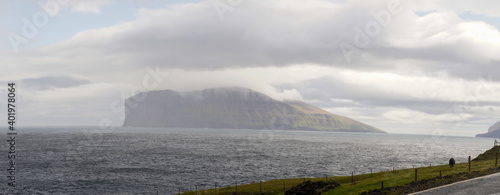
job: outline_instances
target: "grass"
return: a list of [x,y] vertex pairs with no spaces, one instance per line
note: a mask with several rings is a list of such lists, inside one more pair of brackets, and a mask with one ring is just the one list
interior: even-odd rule
[[[288,189],[304,181],[304,178],[296,178],[292,179],[284,179],[274,180],[262,182],[262,186],[260,183],[255,183],[242,185],[238,185],[238,192],[260,193],[260,189],[262,189],[262,193],[277,194],[284,194],[284,188]],[[235,192],[237,186],[226,187],[218,188],[217,191],[218,194],[226,194]],[[198,195],[205,194],[216,194],[215,189],[209,189],[207,190],[202,190],[198,191]],[[309,180],[314,181],[323,180],[326,178],[305,178],[305,180]],[[193,190],[189,192],[184,192],[185,195],[196,194]]]
[[489,150],[488,150],[482,154],[481,154],[472,161],[481,161],[495,159],[497,153],[500,153],[500,146],[496,146]]
[[[358,194],[364,191],[367,191],[372,189],[381,188],[381,182],[384,181],[384,187],[394,186],[407,184],[415,180],[415,169],[404,169],[402,170],[398,170],[393,173],[392,171],[381,172],[376,174],[372,177],[361,180],[358,180],[358,183],[354,185],[350,185],[349,183],[340,183],[345,185],[342,185],[338,188],[331,190],[324,194]],[[428,167],[423,167],[417,168],[418,170],[417,177],[418,175],[418,180],[429,179],[434,177],[439,176],[439,171],[441,171],[443,176],[448,175],[452,175],[463,172],[468,172],[468,163],[460,163],[451,168],[449,165],[444,165]],[[471,164],[471,171],[479,171],[494,167],[495,160],[485,160],[487,161],[473,162]]]
[[[373,189],[381,188],[381,183],[384,182],[384,187],[394,186],[407,184],[415,180],[415,168],[391,171],[387,171],[370,174],[355,175],[354,177],[355,183],[351,182],[351,176],[329,177],[328,180],[331,179],[338,182],[342,185],[323,194],[331,195],[329,194],[356,194]],[[469,171],[468,164],[467,162],[465,163],[459,163],[452,167],[448,165],[443,165],[428,167],[421,167],[417,168],[417,172],[418,180],[427,179],[439,176],[439,172],[441,171],[442,176],[451,175]],[[296,178],[294,179],[281,179],[262,182],[262,193],[277,194],[284,194],[284,183],[286,190],[304,181],[304,178]],[[471,162],[471,171],[481,171],[490,168],[495,167],[495,162],[496,152],[500,152],[500,145],[485,152],[486,155],[481,155],[475,160]],[[260,193],[261,185],[260,183],[252,183],[254,184],[238,185],[238,192]],[[230,194],[236,191],[236,186],[217,188],[217,194]],[[215,189],[199,190],[198,195],[205,194],[216,194]],[[325,180],[325,178],[306,178],[306,180],[316,181]],[[196,194],[193,190],[190,192],[184,192],[185,195]]]

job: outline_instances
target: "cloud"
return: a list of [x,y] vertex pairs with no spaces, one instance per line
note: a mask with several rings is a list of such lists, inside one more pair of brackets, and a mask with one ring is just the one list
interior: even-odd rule
[[345,103],[351,103],[354,101],[337,101],[349,99],[358,102],[375,103],[380,105],[401,103],[405,104],[412,103],[418,103],[430,105],[436,102],[446,103],[465,102],[500,102],[496,97],[500,95],[500,83],[496,82],[491,79],[486,78],[475,80],[465,80],[461,78],[453,77],[446,74],[424,75],[408,75],[404,73],[374,72],[367,72],[333,68],[329,68],[324,76],[292,84],[282,84],[277,87],[286,89],[289,87],[293,87],[301,93],[304,99],[320,100],[324,102]]
[[82,85],[92,83],[89,81],[84,79],[65,76],[54,76],[50,77],[30,78],[19,80],[19,84],[31,90],[45,90],[57,88],[65,88],[74,87]]
[[[406,20],[394,22],[399,28],[390,31],[390,36],[387,37],[387,42],[393,49],[386,51],[395,53],[391,57],[400,58],[427,59],[433,59],[442,62],[460,62],[485,64],[489,64],[494,61],[500,61],[500,57],[493,52],[499,49],[500,41],[500,32],[494,26],[484,22],[472,21],[463,21],[455,12],[435,12],[419,17],[415,17],[415,15],[405,16]],[[408,23],[413,24],[408,27]]]
[[328,73],[329,68],[325,67],[308,65],[297,65],[289,67],[257,67],[237,69],[209,70],[193,70],[171,69],[163,69],[167,76],[163,77],[159,87],[161,89],[170,89],[180,91],[184,91],[201,90],[207,88],[230,87],[242,87],[251,89],[265,94],[275,99],[282,100],[298,100],[302,99],[302,95],[298,91],[291,88],[284,89],[275,87],[285,83],[296,83],[306,81]]
[[[159,64],[166,68],[176,68],[196,70],[209,70],[229,68],[288,66],[307,63],[364,70],[371,69],[378,70],[383,69],[390,70],[402,65],[395,62],[412,59],[414,65],[425,66],[433,71],[448,70],[450,74],[472,78],[491,72],[483,69],[471,68],[470,63],[484,67],[497,69],[500,59],[496,53],[500,44],[500,33],[496,28],[483,22],[461,20],[457,13],[444,8],[438,3],[429,3],[425,8],[406,1],[401,1],[401,13],[391,15],[387,27],[382,26],[375,15],[388,10],[386,1],[372,1],[368,3],[356,0],[340,3],[318,0],[309,1],[308,6],[303,6],[300,2],[279,0],[271,2],[269,1],[246,1],[224,14],[224,20],[220,20],[216,11],[210,1],[197,3],[168,5],[166,9],[139,9],[136,20],[104,28],[79,32],[69,40],[41,49],[41,62],[59,58],[59,62],[50,62],[52,66],[59,64],[66,64],[65,60],[69,60],[75,66],[107,64],[105,68],[114,69],[135,69],[149,65]],[[380,34],[370,39],[370,44],[365,48],[358,48],[360,53],[351,54],[352,62],[347,61],[339,44],[344,43],[355,46],[356,29],[366,32],[366,26],[374,22],[380,25]],[[415,15],[414,10],[425,10],[434,8],[434,12],[421,16]]]
[[[409,74],[402,72],[396,72],[374,71],[370,72],[335,68],[328,68],[323,76],[295,83],[277,85],[277,89],[296,89],[305,101],[334,113],[350,117],[392,132],[405,133],[400,129],[411,127],[413,132],[418,133],[426,132],[430,129],[441,128],[447,133],[457,133],[461,135],[468,134],[464,129],[469,128],[473,125],[480,129],[478,123],[491,123],[498,119],[493,117],[500,107],[500,102],[497,98],[500,90],[500,83],[490,79],[465,80],[461,78],[453,77],[444,72],[435,74]],[[475,133],[480,133],[480,130],[475,130]]]
[[424,0],[422,1],[414,2],[410,1],[406,1],[414,10],[425,11],[431,11],[435,10],[442,11],[444,10],[459,13],[471,12],[475,14],[480,14],[493,17],[500,17],[500,13],[498,12],[498,8],[495,6],[497,2],[489,0],[468,1],[466,0],[441,0],[437,1],[431,0]]
[[291,89],[287,90],[283,90],[283,96],[290,100],[302,100],[303,98],[299,91],[295,89]]
[[[111,107],[111,103],[115,100],[119,100],[121,92],[120,85],[108,83],[96,83],[78,84],[60,85],[56,87],[51,83],[46,83],[34,86],[30,85],[31,81],[26,82],[17,82],[17,104],[19,108],[18,113],[18,124],[22,126],[31,125],[89,125],[98,126],[101,119],[110,118],[114,121],[113,125],[121,125],[120,117],[122,113],[116,112],[112,112]],[[39,81],[46,82],[52,80],[51,79],[38,79]],[[70,78],[65,80],[71,81]],[[40,90],[33,89],[34,87]]]
[[[116,98],[133,95],[134,89],[142,84],[144,76],[148,74],[144,67],[159,65],[165,74],[157,89],[170,89],[186,91],[215,87],[246,87],[266,94],[276,99],[300,99],[339,114],[362,120],[388,131],[400,129],[412,116],[417,121],[431,120],[430,124],[443,128],[449,127],[451,121],[461,120],[486,125],[493,120],[491,114],[499,112],[500,78],[496,73],[500,71],[500,57],[496,53],[500,48],[500,31],[486,21],[472,21],[462,18],[459,14],[469,12],[498,18],[494,1],[475,2],[443,0],[437,1],[401,1],[401,13],[390,12],[387,0],[364,1],[360,0],[340,1],[312,0],[305,5],[300,0],[253,0],[234,5],[223,13],[223,21],[211,1],[193,3],[173,4],[157,9],[138,9],[135,20],[103,28],[82,31],[67,40],[39,49],[21,51],[17,54],[6,52],[1,53],[3,68],[8,67],[9,71],[0,72],[0,77],[5,80],[21,80],[30,91],[25,96],[37,111],[54,113],[63,109],[69,116],[84,116],[75,112],[92,103],[87,100],[98,101],[106,108],[96,108],[95,116],[115,115],[106,104]],[[78,12],[100,13],[103,6],[115,6],[111,1],[69,1],[65,8]],[[341,47],[342,42],[356,49],[348,61]],[[356,42],[362,36],[369,37],[367,44],[361,48]],[[35,106],[43,102],[55,108]],[[377,30],[377,24],[380,31],[370,35],[370,31]],[[461,117],[458,108],[467,114]],[[391,13],[388,18],[381,13]],[[381,17],[388,25],[380,23]]]
[[382,114],[383,118],[390,120],[396,121],[400,123],[412,123],[416,124],[425,123],[446,122],[450,123],[455,122],[459,120],[467,120],[473,117],[473,115],[468,113],[461,115],[457,115],[452,113],[448,113],[433,115],[422,112],[414,111],[416,110],[402,109],[392,109],[387,111]]

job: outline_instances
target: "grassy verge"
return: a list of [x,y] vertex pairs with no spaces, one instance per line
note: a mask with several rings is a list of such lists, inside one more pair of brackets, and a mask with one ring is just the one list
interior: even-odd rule
[[[351,176],[329,177],[328,180],[331,179],[338,182],[342,185],[323,194],[354,194],[358,194],[362,192],[374,189],[381,188],[381,183],[384,182],[384,187],[389,187],[407,184],[415,180],[415,169],[400,169],[402,170],[389,171],[374,173],[373,175],[369,174],[355,175],[354,178],[355,182],[353,184]],[[304,181],[304,178],[299,178],[295,179],[282,179],[250,184],[238,186],[238,192],[245,192],[253,194],[258,194],[261,192],[267,194],[284,194],[285,190],[283,189],[288,189]],[[451,168],[449,165],[443,165],[428,167],[421,167],[417,168],[417,179],[420,180],[433,178],[439,176],[441,170],[442,176],[450,175],[454,175],[465,172],[469,172],[468,163],[460,163]],[[500,147],[495,147],[484,153],[489,155],[483,157],[479,160],[471,161],[471,171],[481,171],[495,167],[495,161],[496,155],[490,155],[492,154],[500,151]],[[233,194],[236,190],[236,186],[215,189],[201,190],[197,192],[197,194]],[[325,180],[325,178],[306,178],[305,180],[317,181],[321,180]],[[185,194],[196,194],[196,191],[182,193]]]
[[[388,187],[407,184],[415,180],[415,169],[404,169],[402,170],[398,170],[393,173],[392,171],[378,173],[373,177],[362,180],[359,180],[357,184],[353,185],[346,183],[337,188],[324,194],[358,194],[362,192],[367,191],[372,189],[381,188],[381,183],[384,182],[384,187]],[[429,167],[425,167],[417,168],[417,172],[418,180],[427,179],[433,178],[439,176],[439,172],[441,171],[442,176],[450,175],[454,175],[463,172],[468,172],[468,163],[461,163],[456,165],[453,167],[449,167],[449,165],[444,165]],[[488,161],[472,162],[471,165],[471,171],[481,171],[490,168],[494,167],[494,160],[486,160]]]

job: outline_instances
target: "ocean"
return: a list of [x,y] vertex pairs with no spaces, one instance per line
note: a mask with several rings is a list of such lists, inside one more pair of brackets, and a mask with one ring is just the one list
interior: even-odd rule
[[[347,133],[308,131],[262,130],[192,129],[165,129],[116,127],[104,132],[92,127],[20,127],[16,142],[16,188],[9,187],[7,178],[3,176],[0,192],[4,194],[157,194],[170,194],[177,193],[180,187],[181,192],[195,190],[195,185],[200,189],[213,188],[215,183],[219,186],[250,183],[285,178],[322,177],[343,176],[352,174],[370,173],[370,168],[375,172],[398,169],[444,164],[452,157],[459,163],[466,162],[469,155],[473,158],[493,146],[493,139],[483,138],[419,135]],[[0,166],[5,171],[9,166],[7,161],[8,143],[2,145],[3,157]],[[2,138],[7,139],[5,132]]]

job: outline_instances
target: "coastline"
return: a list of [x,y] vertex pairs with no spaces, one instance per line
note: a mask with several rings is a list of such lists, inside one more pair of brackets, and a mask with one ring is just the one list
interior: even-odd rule
[[[235,193],[237,189],[239,193],[248,194],[258,194],[262,193],[271,194],[283,194],[290,188],[306,181],[335,181],[341,184],[341,186],[322,194],[359,194],[363,193],[368,194],[388,194],[392,193],[403,194],[413,193],[458,182],[491,174],[500,172],[500,168],[495,167],[496,159],[491,159],[491,155],[487,158],[481,158],[487,154],[493,152],[500,152],[500,146],[495,146],[472,160],[469,172],[469,162],[459,163],[452,167],[446,164],[426,167],[419,167],[408,169],[391,170],[374,173],[346,176],[315,178],[294,178],[274,180],[237,186],[232,186],[215,189],[215,188],[197,191],[188,191],[181,194],[192,194],[203,193],[201,194]],[[415,182],[415,170],[418,170],[417,178],[417,182]]]

